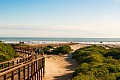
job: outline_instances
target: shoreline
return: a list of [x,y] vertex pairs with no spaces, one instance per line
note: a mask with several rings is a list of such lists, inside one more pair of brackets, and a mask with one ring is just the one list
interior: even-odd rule
[[40,37],[6,37],[2,38],[4,37],[0,37],[0,41],[1,41],[5,43],[11,43],[16,44],[17,43],[18,44],[20,42],[24,42],[26,44],[52,44],[56,43],[54,44],[65,43],[70,43],[70,42],[74,43],[87,44],[120,44],[120,38],[51,38],[47,37],[49,38],[45,37],[47,38],[42,37],[44,38]]
[[39,44],[64,44],[68,43],[81,44],[96,44],[107,45],[111,44],[112,45],[120,45],[120,41],[102,41],[104,42],[100,41],[101,42],[97,41],[86,41],[88,42],[84,41],[78,41],[80,42],[72,41],[2,41],[3,43],[12,44],[19,44],[20,42],[24,42],[22,43],[30,45]]

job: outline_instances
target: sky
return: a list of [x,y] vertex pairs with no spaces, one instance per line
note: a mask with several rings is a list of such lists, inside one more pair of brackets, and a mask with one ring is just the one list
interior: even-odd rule
[[48,37],[77,38],[120,38],[120,0],[0,0],[0,37]]

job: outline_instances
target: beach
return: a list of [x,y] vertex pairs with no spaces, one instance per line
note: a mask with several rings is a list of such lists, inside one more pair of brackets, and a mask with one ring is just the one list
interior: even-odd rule
[[[82,48],[88,46],[94,45],[96,44],[91,44],[79,43],[75,43],[69,42],[67,43],[59,43],[55,44],[57,43],[52,44],[48,43],[50,44],[26,44],[30,47],[33,48],[37,48],[37,47],[41,48],[45,47],[49,45],[56,47],[58,47],[64,45],[70,45],[70,46],[72,50],[69,54],[53,55],[55,54],[51,55],[44,54],[46,55],[44,55],[45,59],[45,75],[44,79],[47,80],[67,80],[72,78],[72,75],[75,70],[78,66],[78,64],[76,60],[74,59],[72,59],[72,53],[76,50],[80,48]],[[97,44],[95,45],[100,45],[104,47],[109,49],[110,48],[120,47],[120,45],[118,44],[104,44],[100,43],[102,44]]]
[[[111,48],[120,47],[120,46],[119,42],[68,42],[60,41],[62,42],[54,41],[35,41],[31,43],[26,43],[25,41],[24,45],[27,45],[32,48],[41,48],[49,46],[49,45],[54,47],[58,47],[64,45],[68,45],[70,46],[72,50],[69,54],[61,55],[48,55],[46,54],[44,55],[45,59],[45,80],[67,80],[72,78],[72,75],[75,70],[78,66],[78,64],[76,60],[74,59],[72,59],[72,53],[76,50],[80,48],[82,48],[88,46],[95,45],[99,45],[103,46],[108,49]],[[9,42],[6,41],[5,43],[9,43],[16,44],[16,43],[12,42],[13,41]],[[17,41],[17,42],[18,45],[19,41]]]

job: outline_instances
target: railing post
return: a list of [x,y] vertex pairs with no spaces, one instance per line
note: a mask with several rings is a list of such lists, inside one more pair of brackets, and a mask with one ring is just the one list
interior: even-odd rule
[[34,63],[34,68],[35,80],[36,80],[36,66],[35,68],[36,60]]
[[31,64],[31,76],[32,80],[33,80],[33,70],[34,72],[33,65],[33,61]]
[[23,68],[23,72],[24,80],[25,80],[25,65]]
[[44,57],[42,61],[44,62],[42,62],[43,66],[43,78],[45,75],[45,59]]
[[40,74],[41,80],[42,80],[43,71],[42,70],[42,58],[40,61],[40,70],[41,76]]
[[18,80],[20,80],[20,67],[18,70]]
[[4,76],[4,80],[7,80],[6,73]]
[[12,61],[13,66],[14,65],[14,61]]
[[[34,68],[34,62],[33,62],[31,64],[31,72],[32,80],[33,80]],[[34,60],[34,54],[32,49],[31,54],[31,60],[33,61]]]
[[22,59],[20,59],[20,64],[22,61]]
[[14,71],[12,71],[12,73],[11,80],[14,80]]
[[36,74],[37,80],[38,80],[38,69],[37,60],[36,62]]
[[39,80],[40,80],[40,67],[39,69]]
[[27,67],[28,71],[28,80],[30,79],[29,76],[29,63],[28,65],[28,69]]
[[18,61],[17,59],[17,63],[18,65]]
[[4,67],[4,62],[2,65],[2,70]]
[[8,68],[10,66],[10,62],[8,62]]

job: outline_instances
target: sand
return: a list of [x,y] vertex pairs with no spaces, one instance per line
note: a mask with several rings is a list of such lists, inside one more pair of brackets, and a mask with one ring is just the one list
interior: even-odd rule
[[[66,55],[60,55],[62,56],[56,55],[45,55],[46,59],[45,57],[46,61],[45,59],[46,62],[45,63],[45,80],[67,80],[71,78],[74,71],[78,66],[78,64],[76,60],[74,59],[72,59],[72,51],[70,54]],[[76,44],[77,45],[72,45],[71,47],[73,50],[74,52],[77,48],[78,49],[82,47],[86,46],[88,45],[84,45]]]

